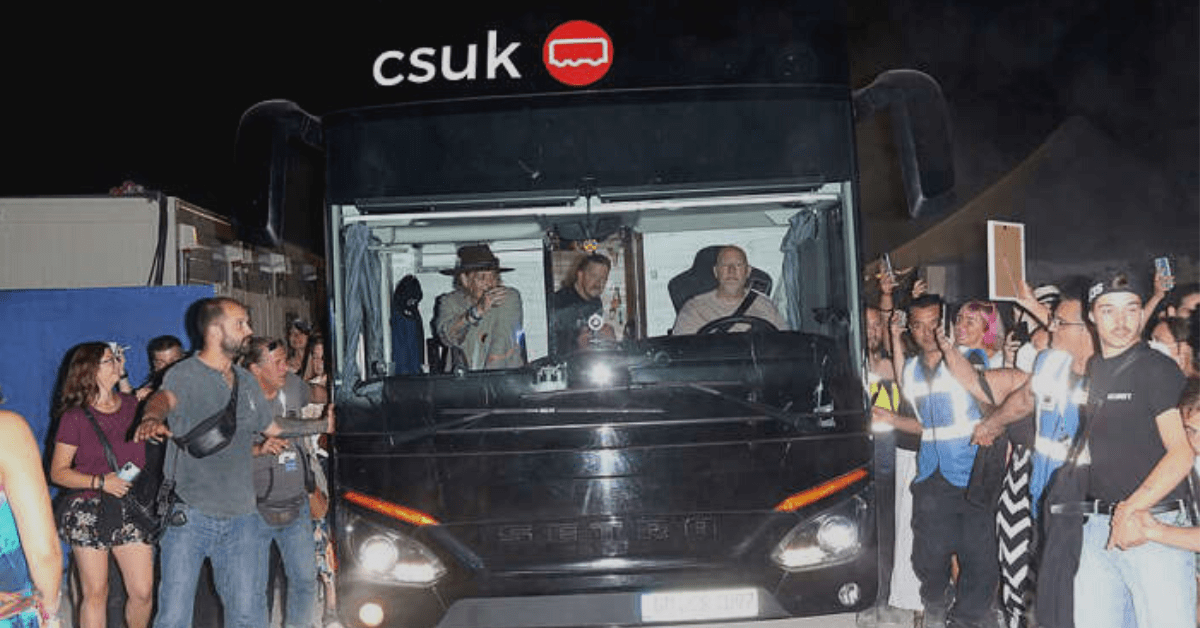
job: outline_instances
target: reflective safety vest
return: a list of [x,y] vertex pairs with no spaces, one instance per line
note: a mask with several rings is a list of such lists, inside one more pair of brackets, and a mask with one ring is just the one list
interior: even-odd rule
[[890,380],[884,380],[873,374],[869,376],[869,395],[874,401],[873,406],[895,412],[899,410],[900,400],[898,387],[896,383]]
[[903,390],[923,428],[918,456],[918,473],[916,481],[925,480],[937,469],[951,485],[965,488],[968,484],[974,459],[978,446],[970,443],[973,432],[981,417],[979,406],[964,387],[957,381],[943,362],[939,363],[930,381],[926,379],[926,373],[917,356],[907,360],[902,374]]
[[1079,426],[1079,408],[1087,402],[1087,392],[1084,379],[1072,377],[1073,357],[1068,353],[1060,350],[1046,349],[1037,356],[1029,386],[1035,398],[1036,408],[1035,420],[1036,432],[1030,486],[1034,516],[1037,516],[1040,499],[1053,474],[1064,462]]

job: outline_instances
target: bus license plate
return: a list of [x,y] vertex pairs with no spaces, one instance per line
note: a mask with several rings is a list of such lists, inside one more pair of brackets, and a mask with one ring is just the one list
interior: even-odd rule
[[643,622],[653,622],[730,619],[756,617],[758,613],[758,590],[752,588],[696,591],[686,591],[647,593],[641,595],[641,618]]

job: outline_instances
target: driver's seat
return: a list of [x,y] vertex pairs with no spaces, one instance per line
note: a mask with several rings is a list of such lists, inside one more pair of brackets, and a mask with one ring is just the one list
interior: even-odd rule
[[[692,267],[670,279],[668,283],[668,289],[676,314],[680,311],[683,305],[694,296],[716,289],[717,283],[713,270],[719,252],[723,245],[713,245],[699,250],[695,255]],[[749,287],[769,297],[773,286],[772,278],[763,270],[752,267],[748,281]]]

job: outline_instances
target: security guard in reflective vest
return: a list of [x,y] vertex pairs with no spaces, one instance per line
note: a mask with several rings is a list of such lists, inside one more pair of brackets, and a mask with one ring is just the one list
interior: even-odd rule
[[[967,363],[942,332],[943,302],[939,296],[927,294],[913,300],[909,307],[908,329],[920,352],[905,363],[901,376],[901,386],[916,415],[915,419],[884,411],[873,413],[877,420],[885,420],[901,430],[921,433],[917,478],[911,488],[913,499],[913,566],[921,583],[920,592],[925,611],[924,625],[931,628],[945,626],[947,619],[960,626],[991,625],[999,575],[993,509],[971,503],[965,495],[978,446],[970,441],[982,414],[978,403],[952,373],[945,360],[951,355]],[[951,557],[957,554],[960,568],[952,610],[947,588],[950,581]]]

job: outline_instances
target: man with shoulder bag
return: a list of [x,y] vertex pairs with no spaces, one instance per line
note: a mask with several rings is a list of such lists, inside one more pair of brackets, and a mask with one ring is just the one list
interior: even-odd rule
[[[1088,316],[1095,327],[1100,352],[1088,365],[1089,389],[1080,440],[1073,447],[1070,460],[1049,488],[1046,501],[1050,515],[1046,552],[1058,544],[1055,535],[1078,536],[1078,565],[1073,578],[1073,624],[1079,628],[1191,628],[1195,627],[1196,589],[1194,578],[1194,553],[1158,544],[1146,544],[1135,519],[1148,513],[1164,523],[1188,526],[1186,479],[1194,460],[1176,405],[1185,380],[1174,361],[1148,347],[1141,339],[1142,300],[1123,273],[1114,273],[1095,283],[1088,292]],[[1069,626],[1060,615],[1049,628]]]
[[[269,553],[271,541],[278,547],[287,581],[287,619],[283,625],[288,628],[310,627],[317,590],[317,575],[310,497],[317,485],[310,452],[299,438],[289,439],[270,436],[253,445],[254,463],[254,483],[263,543],[257,563],[254,589],[258,594],[273,598],[268,589],[272,562]],[[288,386],[289,376],[299,378],[288,370],[285,345],[280,341],[259,337],[251,337],[240,362],[256,379],[279,425],[286,430],[288,436],[324,432],[326,423],[322,420],[304,420],[296,418],[308,401],[307,386]]]
[[264,597],[253,589],[261,533],[253,483],[251,447],[254,433],[279,433],[261,389],[251,374],[233,363],[251,332],[247,310],[237,300],[221,297],[200,300],[189,311],[202,347],[194,356],[178,362],[166,372],[160,389],[147,398],[135,440],[168,439],[164,483],[179,499],[172,509],[168,526],[160,541],[161,574],[155,628],[183,628],[192,624],[194,602],[201,565],[207,557],[212,561],[215,586],[222,603],[226,628],[260,628],[267,625]]

